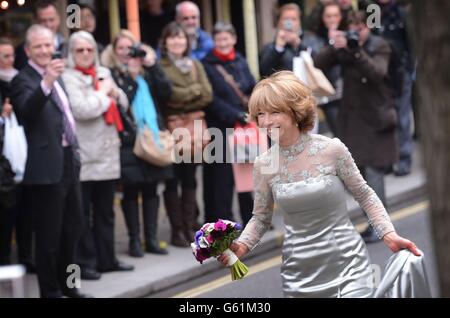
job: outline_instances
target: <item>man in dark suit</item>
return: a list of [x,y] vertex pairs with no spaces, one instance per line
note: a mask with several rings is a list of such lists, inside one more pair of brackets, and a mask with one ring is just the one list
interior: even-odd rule
[[[54,38],[53,42],[57,51],[62,51],[63,57],[67,57],[67,42],[63,35],[59,31],[61,22],[61,18],[58,12],[57,6],[54,0],[39,0],[35,2],[33,11],[35,20],[38,24],[42,25],[50,29],[54,34]],[[23,43],[16,47],[16,57],[14,67],[19,70],[28,64],[28,57],[24,49],[24,43]]]
[[72,273],[67,273],[69,264],[74,264],[75,248],[81,234],[82,217],[79,172],[80,166],[74,121],[67,96],[64,90],[60,76],[64,70],[64,62],[60,59],[51,59],[55,49],[53,42],[54,35],[51,30],[41,25],[32,25],[26,33],[25,50],[29,58],[28,63],[13,80],[11,96],[13,107],[19,121],[24,127],[28,145],[28,154],[23,183],[30,186],[36,241],[36,265],[41,297],[86,297],[75,288]]

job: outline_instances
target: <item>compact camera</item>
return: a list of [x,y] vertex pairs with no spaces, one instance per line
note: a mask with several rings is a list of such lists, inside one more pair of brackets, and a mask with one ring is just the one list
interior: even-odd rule
[[292,20],[291,19],[287,19],[283,21],[283,29],[287,31],[293,31],[294,27],[294,24]]
[[354,31],[350,30],[345,33],[345,36],[347,40],[347,47],[350,49],[355,49],[359,46],[360,36],[359,38],[359,33],[356,31]]
[[147,52],[139,45],[134,45],[129,48],[129,52],[128,55],[133,58],[144,58],[147,54]]

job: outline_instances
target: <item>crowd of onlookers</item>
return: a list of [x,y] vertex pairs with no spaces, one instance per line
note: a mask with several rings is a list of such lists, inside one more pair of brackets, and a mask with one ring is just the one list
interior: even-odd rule
[[[0,38],[0,125],[14,113],[24,130],[28,149],[23,177],[6,194],[3,188],[8,168],[7,158],[2,157],[0,209],[0,265],[10,264],[13,233],[16,240],[18,260],[28,271],[37,273],[42,297],[87,297],[66,285],[68,264],[79,264],[82,279],[97,280],[105,272],[134,270],[116,257],[114,239],[114,198],[117,191],[121,192],[121,205],[129,236],[129,256],[143,257],[144,253],[169,254],[158,240],[159,183],[164,183],[163,201],[171,227],[171,245],[188,248],[201,221],[211,222],[218,218],[233,219],[234,176],[231,163],[202,163],[204,212],[201,220],[197,200],[196,170],[200,164],[182,162],[163,167],[151,164],[137,157],[133,150],[138,132],[145,127],[157,136],[174,116],[204,113],[207,126],[222,131],[247,122],[245,102],[242,95],[249,97],[256,82],[243,55],[236,51],[237,33],[231,23],[217,22],[211,35],[200,28],[200,11],[196,4],[187,0],[178,4],[173,15],[161,9],[161,1],[148,1],[148,10],[141,14],[142,42],[138,41],[129,30],[121,30],[108,45],[101,45],[93,36],[96,27],[95,10],[87,5],[81,6],[81,30],[74,30],[67,40],[59,32],[61,18],[53,1],[36,1],[34,14],[37,22],[27,30],[25,41],[15,48],[8,38]],[[323,113],[330,134],[339,138],[348,146],[366,180],[385,204],[384,175],[393,171],[398,177],[411,171],[412,137],[410,128],[411,96],[415,66],[406,35],[406,10],[393,0],[374,0],[382,9],[381,28],[369,29],[365,11],[354,11],[351,1],[321,0],[309,17],[303,17],[299,7],[293,3],[280,6],[276,19],[276,35],[273,42],[264,46],[260,53],[260,75],[264,77],[280,70],[294,70],[293,60],[304,50],[310,50],[316,67],[321,69],[335,89],[335,94],[318,100],[318,106]],[[245,225],[252,217],[253,201],[251,192],[237,193],[241,220]],[[362,235],[368,243],[378,238],[369,226]]]

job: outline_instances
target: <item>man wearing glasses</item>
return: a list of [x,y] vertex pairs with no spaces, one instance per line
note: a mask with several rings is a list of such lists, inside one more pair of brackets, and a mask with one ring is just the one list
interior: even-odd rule
[[176,21],[184,27],[189,36],[190,43],[191,49],[191,57],[200,60],[204,58],[212,49],[214,45],[213,41],[210,35],[205,31],[200,28],[200,11],[197,5],[190,1],[183,1],[176,6]]

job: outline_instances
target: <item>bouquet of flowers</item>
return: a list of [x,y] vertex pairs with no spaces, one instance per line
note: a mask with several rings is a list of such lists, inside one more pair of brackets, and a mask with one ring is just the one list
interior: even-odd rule
[[214,223],[207,223],[202,226],[200,230],[196,232],[195,238],[195,242],[191,243],[191,245],[195,258],[202,264],[204,260],[224,254],[228,255],[228,266],[230,267],[232,280],[242,279],[248,272],[248,267],[240,261],[234,253],[228,248],[231,244],[239,235],[243,227],[238,223],[220,219]]

